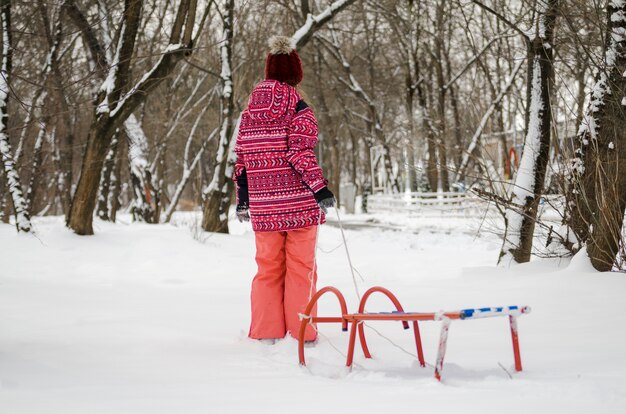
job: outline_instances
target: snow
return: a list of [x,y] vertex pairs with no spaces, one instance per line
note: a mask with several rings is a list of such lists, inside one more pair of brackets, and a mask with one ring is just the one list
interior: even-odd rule
[[185,44],[177,43],[179,44],[169,44],[164,51],[163,54],[167,54],[169,53],[176,52],[187,47]]
[[[581,251],[570,263],[541,260],[507,269],[495,267],[500,241],[493,235],[479,236],[435,218],[428,225],[393,232],[378,228],[346,229],[346,236],[353,263],[366,282],[357,281],[361,289],[380,284],[395,292],[407,311],[434,311],[489,306],[530,305],[534,312],[518,320],[524,373],[514,373],[508,324],[500,318],[452,322],[441,384],[432,378],[441,322],[426,322],[420,326],[428,368],[420,368],[413,354],[412,334],[396,324],[376,323],[366,330],[374,360],[365,360],[358,348],[352,372],[344,367],[348,336],[335,325],[322,325],[319,343],[306,350],[307,368],[298,366],[296,341],[287,338],[271,346],[247,339],[250,283],[255,271],[253,235],[248,224],[228,223],[233,235],[198,233],[199,214],[176,214],[171,225],[131,224],[129,216],[119,216],[118,225],[95,220],[96,236],[78,237],[64,227],[62,218],[39,218],[34,222],[38,237],[16,233],[13,226],[0,224],[0,392],[1,411],[12,414],[41,413],[215,413],[352,412],[369,413],[422,411],[440,414],[514,412],[620,413],[626,406],[625,300],[626,280],[623,274],[594,272]],[[319,286],[334,285],[345,294],[350,311],[357,308],[356,297],[338,227],[323,225],[319,237]],[[369,311],[391,311],[388,301],[373,295]],[[332,315],[339,309],[333,300],[322,298],[319,314]],[[366,223],[355,216],[346,216],[345,222]]]
[[[591,92],[591,99],[584,115],[577,134],[584,139],[587,133],[594,142],[597,138],[599,129],[598,114],[605,103],[606,96],[611,94],[610,82],[608,73],[615,70],[618,55],[623,47],[620,43],[626,42],[626,29],[618,26],[613,26],[611,32],[611,39],[605,51],[603,65],[604,67],[599,70],[596,81]],[[611,21],[617,23],[626,19],[623,10],[614,10],[610,17]],[[625,4],[623,0],[612,0],[611,5],[615,8],[623,8]],[[622,104],[624,104],[626,98],[622,98]],[[588,141],[583,143],[588,146]]]
[[107,113],[110,111],[108,99],[110,94],[113,92],[116,85],[119,63],[121,47],[122,47],[123,38],[126,28],[126,22],[123,20],[119,36],[117,47],[113,59],[109,64],[109,69],[106,78],[101,85],[99,91],[104,93],[104,98],[98,105],[96,109],[96,114],[102,114]]
[[143,176],[148,164],[146,157],[148,150],[148,145],[147,138],[142,128],[134,114],[131,114],[124,123],[124,127],[129,143],[129,155],[130,167],[133,173],[139,177]]
[[623,8],[626,3],[626,0],[610,0],[610,3],[613,8]]
[[230,58],[229,51],[231,47],[230,44],[230,39],[233,38],[229,36],[230,29],[225,29],[224,31],[225,39],[222,43],[220,47],[221,61],[221,72],[220,76],[222,80],[223,84],[223,88],[222,95],[224,99],[228,99],[231,95],[233,90],[232,75],[230,64]]
[[9,29],[5,20],[6,19],[2,19],[3,41],[2,61],[1,66],[2,75],[0,81],[0,103],[6,102],[8,95],[9,88],[8,87],[8,81],[5,79],[8,75],[8,57],[11,47],[9,37],[5,34],[9,33]]
[[618,10],[613,13],[612,13],[610,17],[612,22],[615,22],[626,21],[626,17],[623,10]]
[[308,14],[305,22],[303,26],[302,26],[296,31],[292,37],[292,43],[297,46],[298,41],[302,38],[313,29],[313,26],[315,22],[313,15],[309,14]]
[[[537,13],[536,21],[537,27],[537,36],[542,39],[546,39],[546,29],[545,20],[547,9],[547,1],[539,1],[536,13]],[[546,47],[550,48],[552,46],[547,42],[543,44],[549,46]]]
[[[210,194],[219,191],[219,184],[222,178],[220,175],[221,166],[225,159],[224,156],[228,157],[226,161],[235,156],[228,151],[232,145],[234,152],[234,143],[231,145],[236,136],[229,137],[227,133],[232,121],[231,116],[227,107],[223,105],[221,126],[219,136],[218,150],[215,156],[215,163],[214,171],[211,182],[203,189],[203,194],[206,198]],[[220,49],[222,70],[221,74],[222,92],[222,103],[231,98],[233,84],[230,63],[230,45],[227,43],[229,38],[228,31],[231,29],[225,29],[224,34],[225,40]],[[226,180],[230,179],[231,170],[225,169]],[[226,195],[227,191],[222,188],[222,192]],[[226,218],[220,216],[220,220],[224,221]]]
[[148,177],[147,171],[148,167],[147,155],[148,151],[148,143],[147,138],[139,122],[133,113],[124,121],[124,127],[128,141],[128,155],[131,173],[140,184],[134,186],[135,194],[133,201],[132,208],[143,210],[150,208],[148,205],[150,201],[146,199],[145,192],[149,185],[146,181]]

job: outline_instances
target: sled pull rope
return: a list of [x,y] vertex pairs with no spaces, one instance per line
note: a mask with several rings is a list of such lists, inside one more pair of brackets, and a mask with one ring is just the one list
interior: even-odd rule
[[348,248],[344,230],[340,216],[339,209],[335,208],[340,229],[346,253],[353,281],[356,294],[360,302],[362,296],[360,295],[354,270],[354,267],[352,263]]

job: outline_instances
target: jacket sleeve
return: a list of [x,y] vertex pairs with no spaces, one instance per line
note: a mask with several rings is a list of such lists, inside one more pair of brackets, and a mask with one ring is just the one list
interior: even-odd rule
[[292,119],[289,132],[287,159],[291,165],[301,176],[304,183],[311,189],[313,193],[316,193],[326,186],[327,182],[323,176],[322,170],[318,164],[314,151],[318,138],[318,131],[317,122],[311,109],[303,101],[299,101],[297,107],[298,110]]
[[239,149],[239,132],[235,144],[235,152],[237,156],[234,167],[233,179],[236,185],[236,200],[237,206],[243,205],[247,206],[249,201],[248,189],[247,172],[246,173],[244,154],[241,153]]

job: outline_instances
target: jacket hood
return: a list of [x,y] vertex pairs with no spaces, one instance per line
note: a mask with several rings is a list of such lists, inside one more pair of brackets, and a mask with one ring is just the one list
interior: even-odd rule
[[261,121],[267,121],[276,120],[294,112],[297,99],[297,94],[294,88],[287,84],[274,80],[265,80],[257,85],[253,90],[249,98],[247,110],[251,119]]

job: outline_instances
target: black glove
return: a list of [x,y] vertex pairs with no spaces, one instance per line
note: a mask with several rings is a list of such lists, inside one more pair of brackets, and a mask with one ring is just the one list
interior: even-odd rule
[[249,208],[247,204],[248,203],[241,203],[237,205],[236,210],[236,215],[239,222],[244,222],[250,221]]
[[328,213],[328,208],[335,207],[336,203],[335,197],[331,191],[327,187],[323,187],[323,188],[314,194],[316,200],[320,209],[326,214]]

